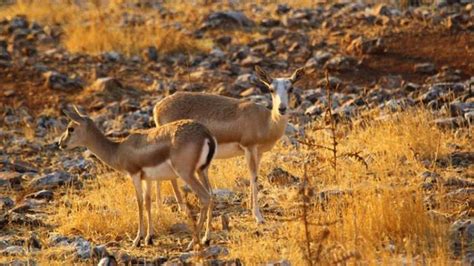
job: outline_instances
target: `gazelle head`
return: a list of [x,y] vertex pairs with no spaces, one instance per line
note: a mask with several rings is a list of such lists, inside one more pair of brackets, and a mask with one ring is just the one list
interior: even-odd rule
[[84,146],[87,139],[88,133],[91,129],[90,127],[94,124],[91,119],[86,116],[80,114],[76,106],[75,105],[72,111],[64,109],[63,113],[72,120],[69,124],[65,132],[61,136],[58,145],[61,149],[72,149],[80,146]]
[[273,78],[262,69],[258,66],[255,66],[255,70],[258,78],[266,87],[272,95],[273,110],[278,110],[279,115],[284,115],[287,113],[288,105],[289,94],[293,92],[293,84],[297,82],[304,74],[304,68],[299,68],[295,70],[291,77],[287,78]]

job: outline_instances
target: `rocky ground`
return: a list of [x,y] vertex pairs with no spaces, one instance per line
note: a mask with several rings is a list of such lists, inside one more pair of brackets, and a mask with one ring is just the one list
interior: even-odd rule
[[[269,106],[270,96],[261,94],[253,72],[254,65],[260,65],[274,76],[288,75],[297,67],[306,67],[306,77],[297,84],[292,101],[291,124],[287,133],[302,132],[306,124],[321,117],[328,106],[325,72],[329,72],[333,114],[340,121],[356,123],[373,110],[382,110],[382,114],[418,107],[429,109],[436,117],[432,122],[443,129],[456,131],[472,138],[474,117],[474,4],[440,4],[437,8],[419,7],[402,10],[390,5],[347,4],[315,5],[310,8],[296,8],[286,4],[273,7],[251,5],[244,11],[209,11],[193,29],[184,22],[176,26],[194,39],[212,39],[213,49],[206,53],[161,54],[153,45],[138,55],[125,55],[113,50],[95,55],[69,52],[60,44],[64,32],[60,25],[42,25],[24,16],[0,18],[0,192],[0,253],[5,256],[0,262],[8,263],[27,254],[58,246],[72,247],[79,261],[96,262],[107,253],[113,253],[120,262],[136,262],[141,259],[120,251],[121,247],[109,247],[103,243],[93,243],[80,235],[70,236],[59,235],[46,217],[55,211],[52,207],[71,185],[79,190],[102,171],[86,152],[69,153],[59,152],[55,141],[68,122],[59,110],[71,103],[79,104],[110,137],[125,137],[131,130],[153,127],[152,106],[164,96],[179,91],[201,91],[248,99]],[[473,202],[474,184],[472,169],[474,154],[471,144],[470,151],[454,155],[451,159],[464,167],[462,178],[447,179],[432,172],[422,173],[424,190],[430,191],[441,183],[449,194],[464,194],[463,215],[452,224],[454,254],[463,239],[472,245],[474,238]],[[193,254],[186,252],[174,252],[171,257],[143,258],[157,264],[169,261],[188,261]],[[207,258],[214,258],[214,263],[223,263],[226,252],[225,244],[207,247]],[[224,190],[217,193],[225,206],[240,200],[225,194],[233,191]],[[39,240],[37,233],[19,234],[26,228],[33,232],[50,232],[47,239]],[[161,15],[172,17],[173,11],[161,6],[156,6]],[[474,263],[473,249],[464,260]],[[270,181],[282,173],[276,170],[269,175]],[[146,24],[148,16],[133,18]],[[239,264],[238,260],[225,258],[229,264]],[[20,258],[15,265],[22,265]]]

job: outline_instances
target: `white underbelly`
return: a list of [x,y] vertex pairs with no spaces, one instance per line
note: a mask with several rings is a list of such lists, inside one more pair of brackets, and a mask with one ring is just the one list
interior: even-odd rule
[[244,155],[244,151],[241,147],[239,143],[235,142],[233,143],[226,143],[218,144],[214,158],[219,159],[224,159]]
[[178,177],[177,176],[173,169],[169,160],[166,161],[158,165],[149,167],[145,167],[142,169],[147,179],[156,180],[170,180],[175,179]]

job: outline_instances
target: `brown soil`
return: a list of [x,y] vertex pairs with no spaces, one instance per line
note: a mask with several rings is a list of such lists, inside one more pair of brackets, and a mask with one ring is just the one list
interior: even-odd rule
[[[452,68],[461,70],[464,77],[468,77],[474,73],[474,34],[465,32],[457,33],[437,30],[439,31],[402,32],[383,37],[387,48],[387,53],[371,56],[363,61],[362,68],[369,75],[376,79],[382,76],[391,75],[400,75],[406,80],[416,82],[422,82],[428,75],[420,74],[414,72],[414,65],[418,63],[434,63],[438,70],[443,66],[448,66]],[[364,77],[359,78],[364,79]]]
[[[442,28],[426,30],[415,30],[411,28],[407,28],[397,33],[385,34],[384,39],[386,49],[385,53],[357,56],[362,63],[353,71],[338,74],[344,81],[364,86],[371,86],[383,76],[392,75],[401,75],[404,80],[421,83],[431,75],[414,73],[414,65],[418,63],[434,63],[439,71],[443,65],[456,69],[460,69],[464,78],[474,75],[474,34],[467,32],[453,32]],[[62,102],[74,101],[80,93],[73,94],[50,90],[43,85],[44,81],[41,75],[28,68],[14,67],[0,70],[0,82],[1,86],[0,99],[2,106],[20,107],[25,106],[31,110],[38,111],[50,107],[56,107]],[[4,93],[9,90],[14,90],[15,94],[7,96]],[[144,69],[135,69],[140,73]],[[131,78],[134,73],[129,73]],[[144,88],[144,84],[138,87]],[[69,69],[75,67],[70,65]],[[340,49],[344,49],[343,44]],[[78,64],[77,67],[83,68]]]

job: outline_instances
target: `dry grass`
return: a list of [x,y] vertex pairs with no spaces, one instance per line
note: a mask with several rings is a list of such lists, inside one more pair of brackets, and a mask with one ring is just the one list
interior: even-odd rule
[[[59,224],[58,232],[67,235],[80,235],[99,243],[111,241],[119,241],[134,238],[138,224],[135,194],[133,186],[129,179],[116,174],[107,174],[100,177],[96,182],[92,182],[87,189],[82,193],[75,193],[72,191],[65,196],[62,203],[58,208],[54,219],[54,223]],[[183,218],[178,218],[176,213],[171,212],[169,208],[164,208],[158,211],[155,205],[152,206],[155,232],[159,235],[165,234],[167,229],[174,223],[178,222]]]
[[[340,134],[340,153],[351,151],[363,151],[363,156],[369,159],[369,172],[359,162],[349,159],[340,160],[338,179],[334,182],[332,170],[328,162],[321,161],[311,165],[308,174],[316,191],[335,189],[352,192],[344,196],[335,197],[327,206],[315,205],[309,215],[310,226],[311,249],[320,255],[313,260],[320,264],[331,265],[348,259],[368,263],[396,264],[411,261],[417,262],[426,261],[435,265],[444,265],[449,262],[447,231],[448,224],[433,219],[426,211],[423,201],[424,196],[419,187],[421,181],[417,174],[427,169],[421,161],[425,160],[432,161],[437,158],[447,155],[449,142],[467,145],[468,139],[456,139],[451,132],[443,132],[430,124],[431,115],[424,111],[409,111],[380,122],[372,122],[364,127],[357,127]],[[253,232],[236,232],[230,246],[232,256],[241,258],[246,263],[288,259],[296,265],[303,265],[308,263],[305,247],[305,234],[300,219],[294,217],[292,221],[284,223],[271,223],[277,229],[256,238]],[[287,213],[293,213],[300,205],[295,203],[295,197],[279,197],[280,203]],[[301,164],[278,162],[291,172],[302,176]],[[330,135],[316,131],[311,134],[323,144],[330,143]],[[326,158],[331,156],[329,151],[320,150],[316,155]],[[265,252],[248,252],[258,245],[265,247]],[[306,156],[314,156],[314,150],[306,150]],[[323,244],[318,253],[319,243]],[[285,195],[292,194],[280,192]]]
[[[33,0],[28,3],[22,2],[0,9],[0,16],[10,17],[19,14],[25,15],[31,19],[49,25],[59,24],[62,28],[64,33],[62,41],[65,48],[72,52],[84,52],[94,54],[109,51],[117,51],[129,55],[137,55],[144,51],[146,47],[155,46],[160,54],[188,53],[196,53],[209,51],[213,44],[208,40],[197,40],[172,27],[166,27],[167,22],[159,18],[153,12],[144,10],[136,10],[118,5],[113,1],[106,5],[100,5],[92,1],[83,6],[79,6],[65,1],[47,1]],[[135,14],[145,20],[138,23],[125,24],[121,23],[126,15],[132,18]]]
[[[309,165],[308,176],[315,193],[329,189],[337,189],[351,193],[336,197],[323,206],[316,201],[317,196],[312,196],[309,213],[311,248],[318,257],[313,258],[318,264],[329,265],[348,260],[365,264],[396,264],[412,261],[416,263],[427,262],[434,265],[442,265],[450,262],[447,236],[448,224],[432,218],[426,211],[423,201],[424,196],[419,187],[421,181],[417,174],[427,169],[422,160],[432,161],[449,153],[448,143],[467,145],[467,139],[457,139],[452,132],[441,131],[429,123],[431,116],[427,111],[408,111],[377,122],[373,121],[350,130],[343,126],[339,128],[340,154],[349,151],[360,150],[369,163],[369,170],[356,161],[348,158],[340,159],[337,181],[333,179],[333,174],[327,162],[321,161]],[[214,232],[229,241],[230,258],[238,258],[249,264],[287,259],[295,265],[304,265],[308,262],[305,247],[305,234],[300,219],[300,197],[294,188],[275,188],[261,178],[267,193],[260,193],[263,202],[273,202],[284,211],[282,216],[266,213],[268,221],[263,227],[255,225],[248,213],[244,216],[230,213],[232,230],[227,233],[220,232],[214,220]],[[66,234],[80,234],[95,241],[125,240],[131,242],[125,236],[132,237],[136,229],[136,204],[133,195],[133,188],[129,180],[115,177],[103,177],[79,193],[69,193],[55,214],[55,220],[59,225],[59,232]],[[301,160],[313,156],[326,156],[325,151],[306,148],[299,151],[298,156],[294,155],[296,151],[280,145],[274,151],[264,157],[261,176],[265,176],[269,169],[278,165],[296,175],[303,176]],[[244,162],[239,158],[232,161],[217,161],[210,171],[213,187],[223,187],[247,193],[247,189],[235,188],[234,178],[248,175]],[[171,237],[166,229],[172,224],[184,221],[182,217],[165,209],[155,227],[159,235]],[[330,136],[320,131],[315,131],[308,134],[320,143],[328,143]],[[170,194],[169,187],[165,194]]]

